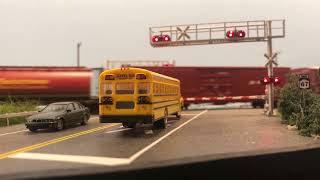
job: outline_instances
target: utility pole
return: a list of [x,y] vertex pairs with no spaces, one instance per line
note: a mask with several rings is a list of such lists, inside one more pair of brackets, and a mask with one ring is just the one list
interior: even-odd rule
[[80,65],[80,50],[81,42],[78,42],[77,45],[77,67],[81,66]]

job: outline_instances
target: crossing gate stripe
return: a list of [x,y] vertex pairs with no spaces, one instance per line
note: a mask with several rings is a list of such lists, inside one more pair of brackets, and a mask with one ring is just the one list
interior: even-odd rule
[[252,96],[229,96],[213,97],[188,97],[183,99],[186,101],[219,101],[224,100],[228,101],[235,100],[249,100],[264,99],[265,97],[265,95],[256,95]]

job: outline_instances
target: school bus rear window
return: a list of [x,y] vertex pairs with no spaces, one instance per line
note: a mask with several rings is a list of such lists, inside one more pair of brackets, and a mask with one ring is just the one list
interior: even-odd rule
[[117,83],[116,86],[116,94],[134,94],[134,83]]

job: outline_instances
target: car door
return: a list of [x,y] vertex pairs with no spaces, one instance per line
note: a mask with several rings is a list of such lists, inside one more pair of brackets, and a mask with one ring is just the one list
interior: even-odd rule
[[76,116],[75,122],[77,123],[81,123],[83,120],[84,113],[82,108],[80,107],[79,103],[73,103],[75,107],[76,111],[75,109],[75,118]]
[[76,116],[76,111],[75,107],[73,103],[69,103],[71,104],[68,104],[67,108],[67,112],[65,118],[66,116],[65,120],[66,118],[66,122],[68,125],[73,124],[74,124],[77,119]]

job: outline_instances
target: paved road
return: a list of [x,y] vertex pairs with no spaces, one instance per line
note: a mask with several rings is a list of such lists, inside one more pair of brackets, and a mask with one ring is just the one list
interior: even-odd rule
[[247,109],[234,109],[232,110],[204,110],[184,111],[182,120],[178,120],[174,117],[170,118],[169,127],[164,130],[154,128],[150,125],[141,125],[135,129],[125,129],[119,124],[100,124],[97,117],[92,117],[87,126],[77,126],[69,128],[59,132],[48,130],[44,130],[34,133],[27,131],[23,125],[1,128],[0,133],[0,175],[22,173],[39,172],[48,170],[67,169],[82,169],[84,173],[88,167],[104,167],[107,169],[123,166],[132,166],[141,165],[154,162],[160,162],[168,160],[177,160],[190,157],[199,157],[205,155],[221,157],[221,154],[228,153],[235,153],[256,150],[265,150],[319,143],[311,138],[299,136],[296,131],[288,131],[285,125],[280,124],[279,118],[269,118],[261,114],[263,110]]

